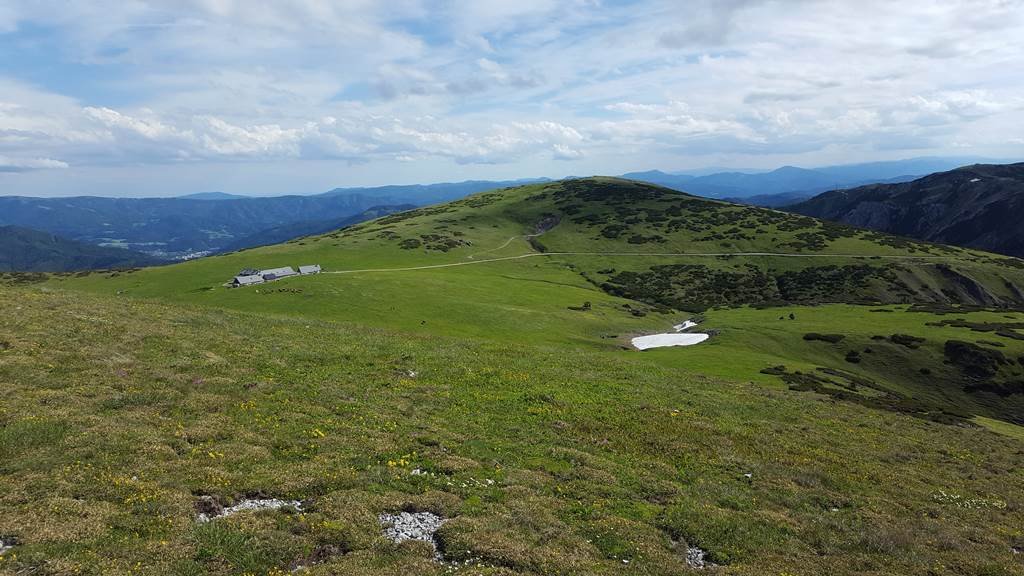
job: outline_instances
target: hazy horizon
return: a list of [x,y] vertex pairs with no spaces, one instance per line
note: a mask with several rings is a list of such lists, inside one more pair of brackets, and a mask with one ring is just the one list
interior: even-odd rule
[[[631,173],[660,172],[671,175],[685,175],[690,174],[699,176],[730,172],[753,174],[765,173],[787,167],[792,167],[811,170],[841,166],[856,166],[862,164],[873,164],[873,162],[847,164],[833,164],[817,166],[801,166],[785,165],[762,168],[713,166],[685,169],[666,169],[655,167],[640,168],[619,173],[595,174],[533,175],[505,178],[474,178],[428,181],[403,181],[361,185],[337,185],[315,190],[293,190],[287,189],[252,192],[242,189],[225,190],[221,189],[185,189],[159,194],[106,194],[101,190],[79,193],[21,194],[11,191],[0,190],[0,196],[17,196],[41,198],[84,197],[133,198],[177,198],[196,195],[211,194],[223,194],[253,198],[268,198],[286,196],[307,196],[327,193],[334,190],[359,189],[371,190],[381,188],[409,186],[429,186],[460,183],[472,181],[491,181],[498,182],[547,180],[560,180],[568,178],[582,178],[594,176],[604,176],[617,177]],[[1024,161],[1024,159],[962,157],[964,164],[980,162],[985,163],[1014,163]],[[959,160],[961,157],[918,157],[878,162],[882,163],[891,162],[895,163],[925,160]],[[906,173],[899,176],[924,176],[926,173],[916,174]],[[866,181],[875,180],[869,177]]]

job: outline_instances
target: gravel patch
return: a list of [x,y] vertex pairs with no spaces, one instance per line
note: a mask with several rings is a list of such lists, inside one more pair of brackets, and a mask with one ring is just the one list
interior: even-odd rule
[[699,547],[690,545],[679,540],[671,539],[671,547],[678,550],[681,555],[684,555],[685,562],[688,567],[694,569],[703,569],[717,566],[707,559],[707,552]]
[[714,566],[715,565],[706,559],[706,552],[698,547],[688,546],[686,554],[686,564],[692,568],[701,569]]
[[430,543],[434,549],[435,556],[438,560],[442,558],[435,539],[436,532],[444,523],[446,519],[429,512],[412,513],[408,512],[402,512],[395,514],[380,514],[379,520],[384,529],[384,534],[387,538],[396,543],[412,540]]
[[219,518],[227,517],[241,512],[252,511],[274,510],[288,507],[302,512],[302,502],[295,500],[284,500],[272,498],[268,499],[245,499],[230,507],[223,507],[213,497],[204,496],[196,503],[197,513],[197,522],[204,523]]

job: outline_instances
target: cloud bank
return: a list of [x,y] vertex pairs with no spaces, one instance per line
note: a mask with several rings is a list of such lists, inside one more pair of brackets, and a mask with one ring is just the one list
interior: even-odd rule
[[533,0],[505,1],[406,0],[384,3],[367,0],[144,0],[128,3],[105,0],[9,0],[0,11],[0,50],[10,56],[0,63],[0,163],[5,193],[54,193],[59,178],[38,173],[71,174],[110,193],[138,193],[139,183],[174,168],[184,187],[204,180],[245,192],[279,192],[285,177],[267,181],[265,174],[300,170],[302,186],[386,183],[390,181],[606,173],[653,167],[668,169],[717,164],[768,166],[782,162],[806,165],[911,156],[971,153],[1004,157],[1024,156],[1017,127],[1024,125],[1024,0],[864,1],[856,3],[809,0]]

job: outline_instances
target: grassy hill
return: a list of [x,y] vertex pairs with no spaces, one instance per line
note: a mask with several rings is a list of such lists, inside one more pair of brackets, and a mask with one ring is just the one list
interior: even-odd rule
[[244,267],[262,268],[316,261],[332,272],[349,273],[339,284],[351,283],[358,270],[458,264],[484,266],[498,258],[525,257],[501,265],[546,269],[598,287],[609,293],[696,312],[715,305],[854,303],[926,303],[1018,306],[1024,303],[1024,261],[896,237],[771,210],[702,199],[650,185],[623,180],[594,178],[513,188],[474,195],[459,201],[395,214],[343,230],[270,247],[206,259],[97,285],[105,290],[115,286],[147,294],[186,299],[231,300],[234,295],[194,296],[217,287]]
[[358,214],[339,219],[304,221],[270,228],[239,239],[226,246],[221,250],[226,252],[281,243],[296,238],[324,233],[396,212],[414,209],[416,205],[406,204],[391,206],[375,206],[363,211]]
[[[699,368],[663,363],[658,356],[679,350],[647,354],[416,334],[306,318],[236,312],[33,288],[0,291],[0,303],[22,313],[1,328],[0,377],[9,391],[0,414],[0,532],[22,542],[0,565],[5,573],[162,574],[277,574],[310,557],[324,560],[308,573],[414,574],[686,574],[686,546],[699,546],[733,574],[1019,574],[1011,547],[1020,545],[1020,441],[976,427],[951,426],[765,385],[699,375]],[[389,544],[381,536],[376,514],[399,509],[429,510],[451,519],[438,535],[449,561],[473,560],[464,568],[436,564],[428,547]],[[265,512],[196,525],[194,504],[201,493],[230,500],[253,494],[304,500],[304,514]]]
[[[585,179],[493,191],[278,245],[129,273],[66,276],[0,290],[0,304],[21,312],[0,329],[0,379],[14,390],[0,410],[0,535],[20,542],[0,567],[13,572],[279,574],[302,564],[310,574],[685,574],[689,550],[705,550],[716,574],[1020,574],[1023,445],[1024,316],[1019,309],[1023,270],[1018,260],[886,236],[773,211],[725,204],[615,179]],[[429,511],[448,519],[436,536],[445,564],[424,544],[394,545],[383,538],[377,515],[398,510]],[[227,503],[253,495],[302,500],[304,512],[262,511],[197,525],[194,506],[203,494]],[[664,331],[692,317],[713,337],[698,346],[639,352],[628,347],[630,336]],[[220,286],[240,269],[315,264],[327,272],[241,289]]]
[[[884,405],[939,418],[984,416],[1019,421],[1022,395],[1005,393],[1023,380],[1014,349],[1019,343],[1012,335],[992,340],[1011,347],[1007,362],[997,362],[990,374],[969,379],[946,364],[945,337],[940,334],[915,347],[917,365],[904,365],[863,351],[887,350],[888,344],[871,338],[905,333],[907,317],[920,334],[935,332],[943,318],[923,312],[955,305],[1021,308],[1024,262],[991,254],[914,241],[764,209],[711,201],[632,181],[597,178],[512,188],[475,195],[461,201],[399,213],[332,233],[274,246],[114,277],[74,278],[74,287],[257,312],[351,321],[421,333],[472,336],[502,340],[575,344],[605,350],[629,345],[630,336],[663,331],[694,314],[716,307],[755,306],[770,320],[778,307],[856,304],[850,320],[832,328],[793,323],[785,347],[769,355],[749,355],[754,340],[779,341],[762,321],[741,328],[753,337],[740,341],[741,358],[757,358],[757,363],[743,362],[743,374],[724,372],[714,366],[732,365],[735,348],[704,347],[686,356],[712,355],[703,373],[763,380],[762,370],[781,366],[848,370],[866,381],[855,385],[839,376],[820,376],[832,382],[803,383],[803,387],[837,389],[859,401],[881,390],[890,395]],[[225,290],[220,285],[242,269],[300,265],[319,262],[328,273],[249,289]],[[844,344],[829,347],[801,339],[807,333],[822,332],[851,334]],[[1013,323],[1005,319],[990,331],[1014,335]],[[910,348],[896,344],[889,356],[910,355]],[[726,312],[709,312],[709,329]],[[869,311],[880,306],[899,306],[889,313]],[[775,374],[792,383],[793,375]],[[729,342],[728,332],[715,342]]]

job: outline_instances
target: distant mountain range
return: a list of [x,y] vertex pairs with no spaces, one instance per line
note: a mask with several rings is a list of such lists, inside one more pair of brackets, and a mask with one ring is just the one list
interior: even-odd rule
[[128,268],[161,264],[160,260],[144,254],[120,248],[98,246],[65,239],[48,233],[14,226],[0,226],[0,271],[43,272],[60,272],[99,269]]
[[[800,191],[784,192],[741,197],[725,197],[724,200],[736,203],[765,207],[778,208],[798,203],[816,196],[819,192],[813,192],[805,190]],[[920,176],[902,176],[889,179],[881,180],[872,183],[900,183],[915,180]]]
[[225,200],[233,200],[249,198],[248,196],[232,194],[221,192],[203,192],[199,193],[195,193],[176,197],[181,199],[204,200],[220,201]]
[[1024,258],[1024,227],[1021,223],[1024,218],[1024,163],[1000,165],[974,165],[931,175],[902,184],[879,184],[829,192],[786,209],[793,212],[929,241],[970,247]]
[[516,181],[472,181],[442,184],[336,189],[316,196],[240,197],[219,192],[203,193],[177,198],[115,198],[93,197],[43,198],[9,196],[0,198],[0,225],[12,225],[46,232],[88,244],[121,246],[164,259],[180,259],[286,240],[285,231],[294,226],[300,236],[305,229],[320,233],[324,224],[348,221],[369,210],[387,206],[417,206],[455,199],[480,191],[538,181],[534,180]]
[[[251,197],[221,192],[204,192],[173,198],[115,198],[93,197],[46,198],[0,196],[0,226],[15,226],[43,232],[85,244],[131,249],[159,260],[177,260],[287,241],[297,237],[321,233],[400,210],[457,199],[480,191],[549,181],[543,178],[502,181],[470,181],[424,185],[403,185],[333,189],[322,194],[269,197]],[[965,158],[922,158],[909,160],[825,167],[810,169],[787,166],[772,171],[700,171],[673,174],[656,170],[630,173],[622,176],[697,195],[762,206],[779,207],[794,205],[825,191],[879,183],[893,184],[914,180],[917,176],[962,165]],[[877,224],[883,218],[875,207],[871,209],[872,218],[864,217],[865,209],[844,211],[836,199],[807,204],[803,209],[822,217],[860,223],[897,233],[918,234],[902,224],[889,229]],[[1000,242],[986,240],[977,246],[1005,252],[1011,248],[998,249]],[[940,241],[956,243],[963,234],[937,237]]]
[[725,199],[764,206],[780,206],[798,201],[826,191],[883,182],[888,183],[905,182],[926,174],[947,170],[980,161],[976,158],[918,158],[906,160],[820,167],[811,169],[786,166],[770,171],[729,171],[707,174],[702,171],[696,174],[684,173],[671,174],[657,170],[624,174],[623,177],[652,183],[673,189],[707,197]]
[[804,191],[825,190],[835,187],[836,181],[826,175],[807,169],[787,166],[765,173],[725,172],[696,177],[684,174],[676,175],[655,171],[625,174],[623,177],[635,180],[644,181],[702,196],[718,198],[735,197],[744,197]]
[[420,185],[390,185],[375,187],[336,188],[321,195],[330,196],[360,194],[370,196],[395,198],[409,203],[422,205],[445,202],[479,192],[494,189],[551,181],[549,178],[527,178],[515,180],[497,181],[474,180],[452,183],[444,183]]

